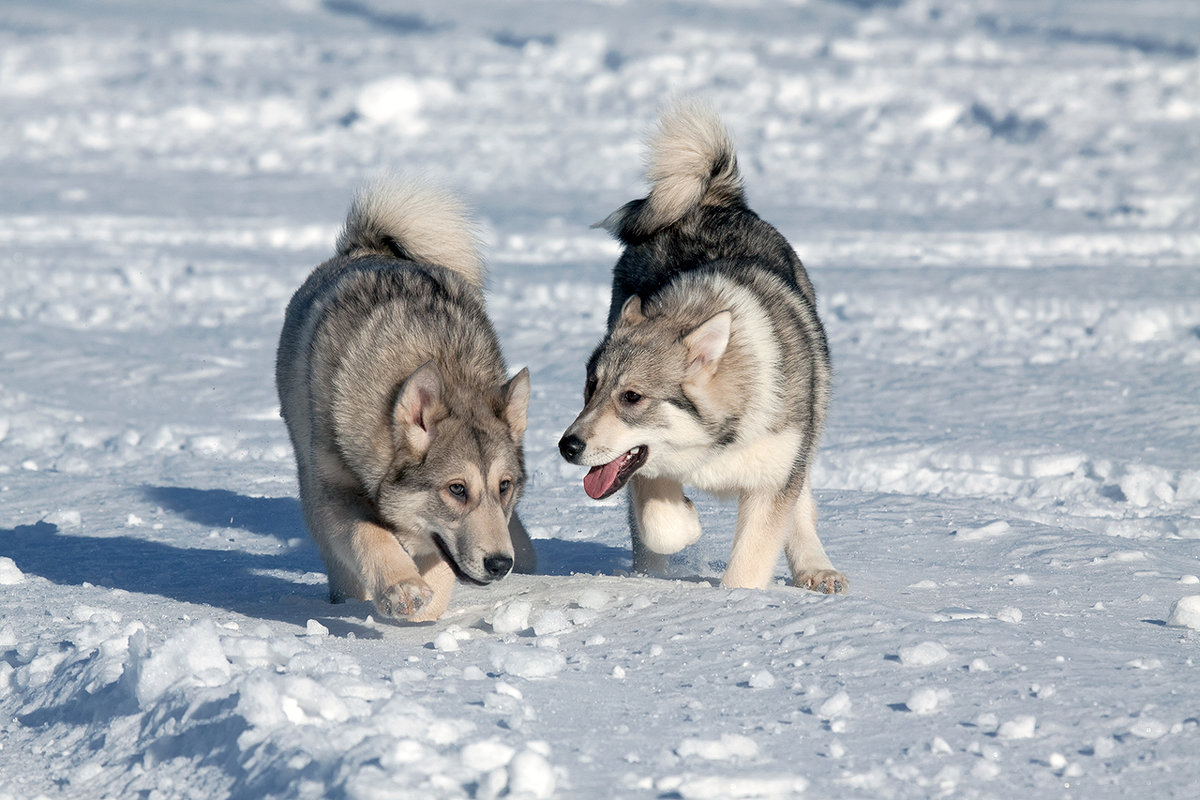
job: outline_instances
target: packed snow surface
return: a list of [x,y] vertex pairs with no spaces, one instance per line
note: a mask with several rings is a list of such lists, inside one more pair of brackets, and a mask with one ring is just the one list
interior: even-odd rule
[[[1200,779],[1200,158],[1200,5],[1188,0],[937,3],[932,0],[450,3],[353,0],[182,3],[0,2],[0,798],[653,798],[1189,796]],[[720,110],[736,141],[751,206],[792,240],[815,282],[835,364],[834,394],[815,479],[822,540],[853,591],[831,598],[776,584],[761,592],[719,586],[733,531],[733,505],[695,494],[705,532],[662,576],[632,576],[623,497],[591,502],[555,442],[580,408],[584,363],[603,330],[616,243],[589,225],[643,192],[641,137],[675,92],[700,92]],[[476,208],[490,263],[488,303],[513,370],[528,364],[533,379],[522,517],[537,545],[540,569],[485,588],[461,586],[440,622],[412,626],[379,619],[368,603],[327,604],[323,566],[299,516],[294,464],[271,382],[275,344],[288,296],[331,248],[355,186],[390,169],[422,172],[454,188]]]

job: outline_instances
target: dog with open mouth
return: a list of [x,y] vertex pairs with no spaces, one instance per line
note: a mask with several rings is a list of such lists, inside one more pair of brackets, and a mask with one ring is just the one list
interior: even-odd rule
[[599,224],[625,245],[615,268],[606,334],[587,364],[583,410],[558,442],[565,460],[591,468],[583,480],[586,493],[595,500],[608,497],[629,483],[629,518],[635,571],[663,571],[669,555],[695,542],[701,534],[697,510],[684,492],[684,484],[739,500],[736,533],[723,581],[729,587],[765,587],[772,578],[780,553],[785,553],[795,585],[831,594],[847,591],[848,579],[833,567],[817,535],[811,471],[828,404],[831,366],[813,286],[800,260],[784,237],[747,207],[733,143],[717,114],[705,103],[685,99],[663,114],[649,145],[650,195],[624,205]]
[[416,621],[435,620],[446,610],[456,577],[482,584],[503,578],[514,568],[531,573],[536,559],[528,536],[513,512],[526,480],[522,447],[530,392],[528,369],[509,379],[499,343],[484,306],[484,266],[471,225],[457,198],[423,181],[388,179],[367,187],[353,201],[334,257],[317,267],[294,295],[287,308],[277,355],[276,377],[281,409],[296,455],[303,513],[327,568],[331,601],[353,598],[372,601],[382,615]]

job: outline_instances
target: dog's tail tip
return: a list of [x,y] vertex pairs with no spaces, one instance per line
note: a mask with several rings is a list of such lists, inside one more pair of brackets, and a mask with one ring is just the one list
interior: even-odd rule
[[424,178],[389,176],[368,183],[357,192],[337,240],[336,249],[339,255],[388,254],[416,262],[437,265],[458,273],[474,285],[483,288],[485,268],[475,224],[467,208],[456,195]]
[[744,194],[733,141],[713,106],[706,101],[691,96],[677,100],[663,112],[648,142],[647,176],[652,184],[649,196],[643,200],[635,200],[614,212],[598,225],[624,241],[647,237],[679,221],[692,209],[702,205],[733,207],[744,204]]

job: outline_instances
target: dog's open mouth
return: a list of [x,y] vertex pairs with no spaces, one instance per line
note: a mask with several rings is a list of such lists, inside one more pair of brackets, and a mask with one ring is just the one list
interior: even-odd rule
[[648,446],[639,446],[631,449],[609,463],[592,467],[584,479],[584,488],[589,497],[597,500],[606,498],[620,489],[634,472],[644,464],[648,456]]

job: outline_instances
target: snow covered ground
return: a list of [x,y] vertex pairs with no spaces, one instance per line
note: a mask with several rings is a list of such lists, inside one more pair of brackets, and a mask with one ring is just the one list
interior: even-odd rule
[[[1200,110],[1200,6],[1190,0],[549,2],[328,0],[180,3],[0,2],[0,798],[527,797],[614,798],[1191,796],[1200,777]],[[631,576],[622,496],[594,504],[554,445],[579,408],[584,360],[601,333],[615,243],[587,226],[642,190],[640,136],[673,91],[705,93],[734,131],[752,205],[791,238],[817,284],[836,366],[836,394],[816,478],[822,536],[852,593],[828,598],[783,586],[759,592],[717,586],[733,528],[731,506],[702,501],[706,537],[675,559],[673,580]],[[535,387],[526,450],[532,478],[520,511],[537,542],[542,574],[459,590],[445,619],[418,627],[376,621],[368,604],[327,605],[321,562],[299,518],[293,462],[271,384],[275,342],[288,296],[328,253],[354,186],[387,167],[423,170],[457,188],[480,210],[492,262],[490,305],[512,366],[530,365]]]

